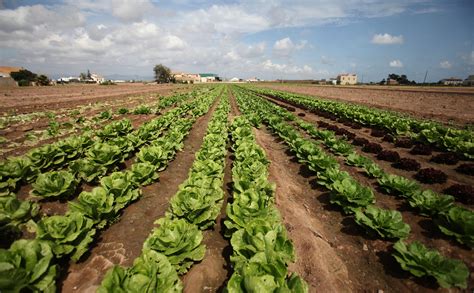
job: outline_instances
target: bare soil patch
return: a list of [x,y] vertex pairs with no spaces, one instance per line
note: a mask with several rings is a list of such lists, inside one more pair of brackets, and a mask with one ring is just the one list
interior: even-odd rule
[[67,85],[62,85],[43,87],[27,87],[9,88],[0,89],[0,96],[2,100],[0,107],[0,113],[6,113],[10,112],[21,113],[26,113],[44,110],[49,110],[65,108],[88,103],[93,103],[97,101],[116,101],[130,95],[138,95],[148,93],[152,93],[165,94],[172,90],[184,87],[171,84],[162,85],[152,84],[147,85],[127,83],[125,84],[119,84],[111,86],[103,86],[95,84]]

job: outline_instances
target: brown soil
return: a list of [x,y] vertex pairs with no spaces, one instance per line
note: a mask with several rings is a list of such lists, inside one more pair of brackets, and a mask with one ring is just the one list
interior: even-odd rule
[[[463,162],[461,161],[455,165],[449,165],[437,164],[430,161],[431,156],[417,155],[410,154],[410,149],[398,148],[393,143],[385,142],[379,137],[374,137],[370,135],[370,129],[364,127],[360,129],[353,129],[338,122],[317,115],[296,107],[295,109],[294,116],[303,113],[306,115],[300,119],[313,123],[317,126],[317,122],[322,121],[327,123],[347,130],[357,135],[356,137],[361,137],[373,142],[380,144],[384,150],[389,150],[398,152],[402,158],[408,158],[416,160],[421,164],[421,168],[434,168],[442,171],[449,176],[446,183],[440,184],[423,184],[419,182],[424,188],[431,189],[441,193],[445,189],[453,184],[465,184],[474,186],[474,179],[472,176],[461,174],[454,169]],[[392,163],[378,159],[376,154],[362,152],[362,146],[354,146],[356,152],[370,158],[376,162],[388,173],[404,176],[410,179],[415,179],[415,172],[404,171],[393,167]],[[278,105],[289,106],[283,102],[269,98],[267,99]],[[442,152],[433,151],[433,155],[437,154]]]
[[152,93],[164,94],[172,90],[180,88],[181,86],[172,85],[142,84],[133,84],[128,83],[124,84],[118,84],[114,86],[104,86],[93,84],[71,85],[62,85],[46,87],[28,87],[8,88],[0,89],[0,95],[2,98],[2,104],[0,107],[0,113],[6,113],[10,112],[19,113],[28,113],[43,110],[51,110],[71,107],[88,103],[93,103],[99,101],[115,101],[131,95],[136,95],[154,92]]
[[184,142],[184,148],[169,165],[165,171],[161,172],[159,182],[142,188],[143,194],[139,200],[125,209],[119,221],[100,233],[100,238],[91,250],[89,255],[85,261],[75,264],[71,264],[62,283],[62,292],[94,292],[108,269],[115,264],[126,266],[132,265],[134,259],[139,256],[144,241],[154,226],[154,221],[164,216],[169,204],[169,199],[178,191],[178,185],[186,179],[194,158],[195,152],[199,149],[206,131],[208,122],[216,105],[214,105],[208,113],[196,121],[189,135]]
[[[386,292],[418,292],[447,291],[437,288],[432,279],[412,279],[409,274],[401,270],[391,255],[391,242],[379,240],[367,235],[364,230],[357,226],[352,218],[344,216],[338,208],[330,203],[328,191],[316,185],[314,174],[305,167],[300,165],[281,142],[264,129],[256,131],[258,143],[264,148],[270,161],[270,180],[277,184],[276,194],[277,204],[296,250],[297,262],[290,266],[290,271],[296,271],[307,281],[311,292],[344,292],[348,291],[363,292],[375,292],[379,290]],[[427,219],[412,212],[399,199],[376,192],[377,206],[400,210],[405,222],[413,228],[408,241],[418,240],[441,251],[444,255],[461,259],[473,270],[474,261],[470,250],[459,246],[439,233]],[[371,185],[370,180],[357,172],[356,168],[341,167],[350,172],[352,176],[366,185]],[[471,281],[470,287],[474,286]]]
[[[0,154],[0,158],[5,158],[9,156],[22,154],[32,148],[57,141],[81,132],[81,130],[78,130],[51,138],[45,139],[38,141],[34,144],[24,144],[27,133],[34,131],[47,129],[49,121],[49,118],[40,118],[28,122],[11,125],[5,129],[0,130],[0,135],[7,139],[8,143],[13,142],[20,143],[19,146]],[[123,106],[131,109],[138,104],[142,104],[146,102],[153,104],[153,101],[157,101],[156,96],[151,96],[140,98],[136,97],[134,98],[125,94],[120,97],[103,97],[99,100],[92,101],[85,98],[75,102],[64,102],[62,107],[58,107],[58,105],[47,102],[43,104],[44,110],[52,110],[57,114],[61,113],[64,114],[78,106],[82,106],[87,103],[98,102],[105,100],[109,100],[113,98],[112,105],[104,104],[102,110],[93,109],[87,110],[81,114],[81,116],[90,117],[105,109],[113,111]],[[168,95],[175,91],[181,91],[187,88],[177,88],[169,87],[157,88],[152,85],[145,89],[154,88],[153,94]],[[130,118],[132,122],[141,120],[140,115],[125,114],[125,115],[114,116],[113,120],[117,120],[125,118]],[[66,95],[69,87],[59,87],[56,91],[62,91]],[[99,127],[111,121],[109,120],[100,122],[93,127]],[[61,122],[67,122],[70,117],[67,116],[57,120]],[[131,90],[125,88],[121,88],[126,92]],[[91,94],[89,98],[93,99],[95,95]],[[36,90],[45,89],[41,87],[37,87]],[[96,87],[93,89],[102,89],[102,87]],[[80,86],[70,86],[74,88]],[[93,85],[83,85],[86,86],[95,86]],[[31,105],[26,106],[30,107]]]
[[295,85],[259,84],[259,86],[320,97],[341,101],[347,101],[368,106],[404,112],[422,118],[435,119],[444,122],[453,122],[462,125],[474,122],[474,90],[468,89],[461,92],[456,91],[444,92],[439,89],[434,90],[426,89],[420,89],[408,91],[399,88],[393,89],[389,87],[362,87]]
[[[308,192],[309,188],[304,186],[305,178],[312,178],[312,172],[298,164],[283,155],[283,148],[274,140],[263,131],[259,130],[257,136],[261,145],[265,148],[272,163],[270,167],[271,175],[277,184],[277,203],[289,228],[291,238],[298,250],[299,242],[306,242],[298,238],[308,239],[311,232],[301,232],[300,236],[290,230],[295,229],[303,230],[306,223],[312,223],[310,227],[317,229],[316,236],[323,240],[335,238],[337,242],[328,241],[336,251],[341,246],[347,254],[338,253],[344,263],[342,272],[348,271],[350,280],[347,286],[352,291],[373,291],[382,290],[391,292],[404,291],[419,291],[426,292],[440,290],[430,278],[414,279],[401,270],[391,255],[392,250],[390,241],[382,241],[367,235],[350,217],[344,218],[339,209],[329,203],[329,194],[322,188],[315,185],[314,181],[305,183],[316,189]],[[439,250],[443,255],[463,260],[472,272],[474,267],[474,259],[470,249],[460,245],[448,237],[440,233],[431,219],[420,216],[417,212],[410,208],[404,200],[378,192],[376,180],[367,178],[356,168],[343,165],[343,159],[339,158],[342,170],[348,171],[353,177],[366,186],[371,186],[375,192],[377,202],[377,206],[400,211],[405,222],[411,226],[409,241],[418,240],[431,247]],[[313,260],[307,263],[308,251],[315,250],[304,247],[298,255],[304,252],[304,260],[296,262],[296,271],[303,276],[303,267],[313,265],[318,262]],[[388,162],[379,161],[373,157],[388,172],[410,177],[409,173],[392,168]],[[315,216],[307,216],[314,203],[314,195],[318,198]],[[315,284],[319,286],[329,284],[336,284],[334,280],[323,279]],[[304,111],[305,115],[304,119],[313,122],[316,118],[314,114]],[[306,280],[313,286],[311,276],[324,276],[320,272],[308,274]],[[434,189],[438,191],[446,185],[437,184],[424,187]],[[327,262],[339,260],[328,252],[324,252],[324,256],[329,255]],[[313,223],[314,217],[329,225],[325,227],[320,223]],[[324,291],[338,291],[343,290],[326,288]],[[282,197],[278,197],[279,189],[284,191]],[[326,258],[318,256],[317,260],[324,262]],[[474,283],[471,276],[470,288],[474,287]],[[370,283],[363,282],[370,275]],[[297,109],[295,115],[302,111]],[[454,178],[451,183],[460,178]],[[339,226],[339,231],[333,229]],[[308,242],[317,245],[315,241]],[[280,154],[275,153],[279,148]],[[323,264],[322,268],[330,265]],[[471,178],[463,178],[463,181]],[[334,273],[329,276],[334,277]]]
[[[12,141],[20,143],[25,140],[25,135],[32,131],[43,130],[49,127],[50,119],[46,117],[27,122],[9,125],[7,129],[0,130],[0,135],[12,142]],[[101,105],[99,104],[100,108],[87,110],[78,115],[88,119],[92,118],[105,110],[112,111],[115,115],[114,111],[122,107],[126,107],[132,110],[136,105],[146,103],[153,103],[157,99],[154,97],[148,97],[140,100],[136,99],[131,102],[126,100],[121,101],[117,101],[112,105],[108,103]],[[55,113],[59,118],[53,119],[61,124],[68,122],[72,123],[70,113],[67,111],[71,111],[75,108],[65,110]],[[121,119],[119,114],[116,119]],[[57,115],[64,115],[63,118]]]
[[[0,158],[4,159],[10,156],[16,156],[21,155],[27,152],[32,149],[64,139],[73,135],[80,134],[83,130],[77,130],[72,132],[39,141],[34,145],[22,145],[13,149],[14,150],[3,152],[5,153],[0,154]],[[157,117],[154,115],[141,115],[125,114],[114,117],[110,120],[106,120],[98,123],[97,125],[93,126],[93,129],[98,129],[114,121],[125,119],[130,119],[133,127],[136,128],[143,123]]]
[[230,276],[231,272],[228,260],[232,250],[229,241],[222,236],[225,228],[223,224],[226,211],[226,207],[228,199],[231,195],[231,184],[232,180],[231,169],[232,160],[230,158],[230,153],[227,153],[226,166],[224,179],[225,197],[221,212],[216,221],[216,224],[213,229],[204,231],[204,237],[203,242],[206,246],[206,253],[204,258],[201,262],[194,265],[183,278],[184,288],[184,292],[216,292],[220,290],[225,282]]
[[[194,265],[183,278],[184,288],[184,292],[220,292],[224,287],[224,285],[232,273],[230,266],[229,258],[232,251],[229,241],[222,236],[225,228],[223,224],[225,218],[228,199],[232,197],[232,174],[231,172],[233,160],[231,151],[229,146],[226,158],[224,174],[224,187],[225,195],[224,202],[222,206],[221,212],[216,221],[216,225],[210,230],[205,231],[203,241],[206,246],[206,254],[203,260],[199,263]],[[231,111],[229,115],[229,122],[235,116],[240,114],[235,104],[235,100],[231,99]],[[226,91],[223,95],[229,94]]]
[[[353,218],[344,216],[340,209],[330,203],[328,190],[315,185],[315,174],[297,162],[283,142],[271,134],[266,128],[254,129],[257,142],[265,151],[270,163],[270,181],[276,184],[276,203],[295,249],[296,261],[289,266],[289,271],[298,273],[308,284],[311,292],[458,292],[455,290],[439,289],[431,278],[414,278],[409,273],[402,271],[392,256],[392,242],[379,240],[370,236],[354,222]],[[184,148],[160,175],[159,182],[144,187],[142,198],[125,209],[118,222],[98,233],[99,237],[83,261],[65,267],[58,285],[61,292],[95,292],[106,271],[115,264],[129,266],[140,253],[144,241],[154,226],[153,222],[163,216],[169,205],[169,199],[176,193],[179,184],[187,178],[195,153],[199,148],[206,131],[207,124],[217,103],[206,115],[198,119],[184,143]],[[231,182],[232,154],[227,154],[224,180],[226,199],[214,229],[204,231],[204,242],[207,248],[204,260],[195,264],[182,278],[186,292],[221,292],[232,272],[229,260],[231,252],[230,242],[221,235],[227,199],[231,196]],[[428,246],[437,249],[446,256],[462,259],[472,272],[474,268],[474,256],[470,250],[457,244],[439,232],[429,218],[421,217],[401,199],[378,192],[375,180],[367,178],[356,168],[343,165],[343,160],[339,158],[342,168],[364,184],[372,187],[376,192],[377,206],[400,211],[405,222],[411,226],[409,241],[420,240]],[[380,143],[385,149],[398,151],[402,157],[415,158],[424,167],[433,166],[446,172],[449,182],[473,183],[472,177],[454,172],[455,166],[445,166],[431,163],[428,156],[411,155],[406,149],[397,148],[392,144],[371,136],[369,128],[352,129],[341,124],[297,108],[294,114],[305,114],[303,119],[309,122],[323,121],[346,129],[372,142]],[[387,162],[378,160],[375,156],[367,154],[389,172],[409,177],[415,173],[395,169]],[[66,203],[44,204],[43,212],[51,213],[61,212]],[[231,117],[240,114],[231,92]],[[30,185],[20,188],[20,199],[28,196]],[[469,291],[474,288],[474,273],[470,274]],[[444,188],[441,184],[427,186],[436,190]],[[86,190],[93,186],[83,185]],[[137,120],[134,125],[141,122]]]

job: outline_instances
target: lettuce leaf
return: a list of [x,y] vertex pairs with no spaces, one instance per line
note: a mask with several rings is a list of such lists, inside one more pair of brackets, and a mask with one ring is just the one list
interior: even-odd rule
[[394,257],[404,270],[408,271],[417,277],[428,276],[433,276],[441,287],[448,288],[455,286],[463,289],[467,288],[467,279],[469,275],[469,271],[467,267],[462,261],[443,257],[438,251],[429,249],[419,242],[414,242],[408,245],[404,242],[400,240],[394,246],[395,251],[393,254]]

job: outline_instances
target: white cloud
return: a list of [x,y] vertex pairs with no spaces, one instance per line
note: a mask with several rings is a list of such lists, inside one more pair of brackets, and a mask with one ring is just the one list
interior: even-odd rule
[[[257,76],[277,71],[283,79],[287,74],[297,78],[321,72],[326,69],[314,69],[309,65],[293,64],[292,54],[309,46],[307,42],[294,35],[283,38],[274,43],[267,43],[249,40],[270,30],[326,24],[341,24],[364,18],[379,17],[399,14],[413,7],[412,0],[389,1],[383,0],[299,0],[295,1],[275,0],[248,0],[211,2],[207,0],[192,1],[188,0],[175,0],[168,2],[149,0],[102,0],[61,0],[47,3],[60,3],[42,5],[22,6],[12,9],[1,7],[0,12],[0,52],[9,52],[2,62],[34,69],[49,70],[45,73],[76,73],[89,68],[103,74],[129,72],[135,74],[151,74],[151,67],[157,63],[164,63],[172,68],[187,71],[214,71],[218,73],[225,71],[229,76],[244,72]],[[274,56],[283,58],[276,63],[270,61]],[[324,61],[321,56],[321,64],[333,61]]]
[[390,62],[389,65],[391,67],[397,68],[401,68],[403,67],[403,63],[399,60],[394,60]]
[[129,21],[141,21],[143,18],[146,12],[153,8],[153,4],[148,0],[141,0],[137,1],[133,0],[117,0],[112,2],[111,9],[112,15],[122,20]]
[[243,59],[252,59],[260,57],[262,57],[264,54],[266,46],[265,42],[259,42],[261,43],[246,45],[238,45],[229,52],[224,55],[224,59],[227,61],[239,61]]
[[332,59],[326,56],[322,55],[320,58],[320,62],[325,65],[334,65],[335,61]]
[[289,55],[294,51],[303,49],[307,45],[307,41],[303,40],[296,44],[294,44],[292,40],[288,37],[284,38],[276,41],[273,47],[274,52],[278,55],[284,56],[288,56]]
[[60,25],[64,28],[72,28],[83,25],[85,22],[85,17],[81,12],[75,11],[69,7],[57,7],[55,10],[49,9],[41,5],[36,5],[32,6],[21,6],[15,9],[8,9],[0,10],[0,31],[11,33],[18,31],[24,31],[30,33],[34,33],[37,29],[48,28],[55,29],[51,26]]
[[273,63],[271,60],[268,59],[261,63],[261,67],[265,70],[277,73],[299,74],[302,74],[307,75],[312,73],[313,69],[308,65],[303,65],[302,67],[294,65]]
[[440,67],[443,69],[448,69],[452,68],[452,64],[450,62],[446,60],[447,61],[444,61],[440,62]]
[[79,10],[86,11],[91,14],[99,15],[108,14],[124,22],[139,22],[144,20],[145,16],[155,12],[155,7],[150,0],[140,0],[136,1],[132,0],[103,0],[99,1],[91,0],[64,0],[66,4]]
[[470,52],[470,54],[467,59],[468,60],[468,64],[470,65],[474,65],[474,50]]
[[383,34],[375,34],[373,37],[371,42],[375,44],[383,45],[402,44],[404,43],[404,39],[402,35],[397,36],[393,36],[387,33]]

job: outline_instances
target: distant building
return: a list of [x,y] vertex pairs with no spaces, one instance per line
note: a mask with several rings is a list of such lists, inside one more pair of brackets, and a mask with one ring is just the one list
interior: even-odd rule
[[357,75],[355,74],[341,74],[337,76],[337,83],[338,83],[342,85],[353,85],[357,84]]
[[198,83],[201,81],[200,78],[199,74],[186,73],[182,72],[174,72],[172,74],[177,82],[186,83]]
[[15,87],[19,84],[9,75],[13,72],[17,72],[25,68],[20,67],[0,66],[0,87]]
[[95,82],[100,84],[101,83],[105,82],[105,78],[104,77],[99,75],[95,73],[92,73],[91,75],[91,79]]
[[233,78],[228,81],[231,82],[240,82],[243,80],[236,77]]
[[58,79],[57,78],[57,83],[65,83],[76,82],[80,82],[80,77],[76,77],[71,76],[67,77],[62,77]]
[[9,75],[13,72],[20,72],[18,71],[25,69],[21,67],[2,66],[0,66],[0,67],[0,77],[12,77]]
[[386,82],[387,85],[397,85],[400,83],[395,79],[388,78]]
[[218,75],[213,73],[201,73],[199,74],[200,78],[200,81],[204,83],[205,82],[213,82],[220,81],[220,79]]
[[460,85],[463,83],[463,80],[459,78],[451,77],[449,78],[448,78],[440,80],[440,84],[441,83],[444,85],[449,85],[453,86]]
[[462,84],[465,86],[474,86],[474,75],[469,75],[463,82]]
[[247,82],[257,82],[261,81],[259,78],[255,77],[254,78],[250,78],[245,81]]

